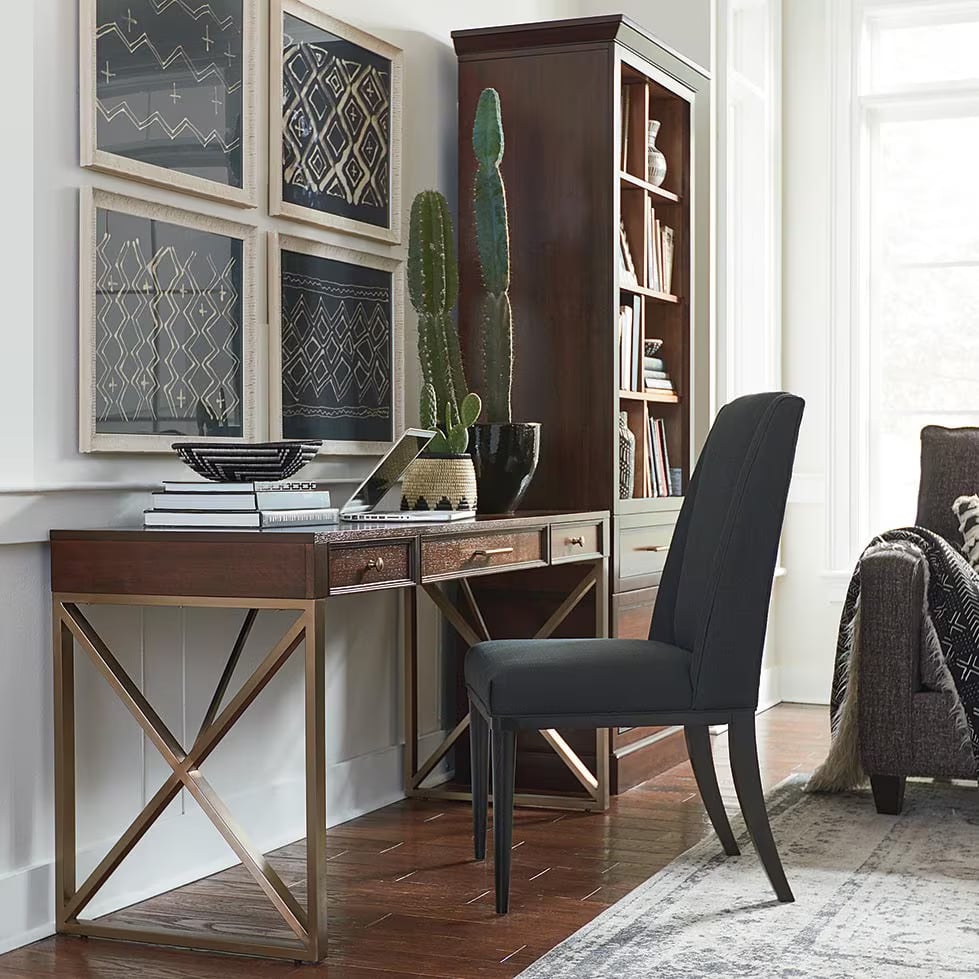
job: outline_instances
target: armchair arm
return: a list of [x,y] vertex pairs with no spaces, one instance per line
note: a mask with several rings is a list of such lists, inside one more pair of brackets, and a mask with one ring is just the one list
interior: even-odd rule
[[861,590],[859,623],[858,718],[861,759],[867,774],[907,774],[913,755],[912,697],[920,688],[920,668],[922,619],[925,596],[925,573],[922,559],[897,549],[877,551],[861,560]]

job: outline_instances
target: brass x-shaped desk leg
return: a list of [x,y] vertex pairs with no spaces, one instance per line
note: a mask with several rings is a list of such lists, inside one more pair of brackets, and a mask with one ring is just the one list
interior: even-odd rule
[[[417,695],[416,648],[417,599],[413,590],[406,592],[405,607],[405,794],[415,797],[470,800],[470,793],[435,786],[427,787],[422,785],[469,726],[468,712],[453,728],[428,758],[419,764],[417,756],[417,726],[415,708]],[[596,732],[597,772],[593,774],[558,731],[549,729],[539,732],[583,787],[587,795],[581,798],[541,794],[518,794],[515,800],[518,804],[558,808],[604,810],[608,805],[608,729],[600,729]],[[470,617],[452,602],[437,584],[426,584],[422,587],[455,630],[470,646],[491,638],[485,621],[468,581],[463,578],[459,587]],[[598,564],[591,567],[579,583],[535,634],[534,639],[548,639],[585,597],[603,581],[604,565]],[[604,634],[605,596],[601,593],[597,596],[598,612],[598,635]]]
[[[325,954],[326,915],[325,910],[325,727],[324,618],[322,602],[291,603],[300,614],[222,710],[223,700],[259,609],[249,608],[193,746],[186,752],[77,605],[65,596],[55,596],[54,621],[56,748],[57,924],[61,932],[315,961]],[[265,894],[294,935],[295,941],[267,939],[254,941],[174,931],[150,931],[77,917],[183,788],[188,791]],[[199,768],[300,645],[305,644],[307,811],[307,907],[303,908],[267,859],[248,838]],[[82,648],[173,771],[169,777],[85,881],[77,887],[75,876],[74,643]],[[195,601],[172,599],[157,603],[194,605]],[[111,604],[111,596],[99,600]]]

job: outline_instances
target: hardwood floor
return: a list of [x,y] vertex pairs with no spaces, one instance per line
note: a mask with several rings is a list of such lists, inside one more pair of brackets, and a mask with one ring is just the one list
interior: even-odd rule
[[[326,976],[334,979],[395,979],[399,977],[512,977],[711,831],[688,764],[682,764],[616,798],[607,814],[561,814],[551,811],[518,809],[515,822],[511,913],[505,918],[494,914],[492,860],[479,864],[472,861],[470,809],[465,805],[405,801],[329,830],[330,930],[328,959],[319,967],[92,940],[54,937],[0,957],[0,979],[40,979],[55,976],[77,979],[252,979],[256,977]],[[118,913],[113,919],[164,924],[179,921],[231,932],[246,916],[258,929],[285,934],[261,893],[241,869],[233,869]],[[822,760],[829,743],[827,709],[781,704],[758,718],[759,751],[766,790],[794,772],[810,772]],[[302,880],[302,845],[294,843],[271,857],[288,885]],[[713,740],[725,806],[738,810],[727,762],[726,734]]]

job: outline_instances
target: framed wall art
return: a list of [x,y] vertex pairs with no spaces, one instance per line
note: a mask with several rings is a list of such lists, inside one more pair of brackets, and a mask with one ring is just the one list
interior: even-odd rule
[[403,60],[402,50],[331,17],[312,0],[271,0],[270,57],[270,213],[391,243],[401,243],[401,135]]
[[83,189],[80,212],[79,419],[81,451],[163,452],[178,438],[250,441],[256,437],[255,388],[255,331],[256,229],[236,223],[89,188]]
[[272,439],[323,439],[322,452],[334,454],[374,454],[386,451],[404,430],[404,264],[392,259],[273,233],[269,237],[270,409],[270,432]]
[[80,158],[83,166],[245,207],[257,206],[256,143],[257,0],[80,0]]

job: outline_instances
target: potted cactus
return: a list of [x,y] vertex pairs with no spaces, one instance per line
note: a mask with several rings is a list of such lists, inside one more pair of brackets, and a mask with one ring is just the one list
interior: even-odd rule
[[479,396],[468,391],[457,330],[451,315],[458,295],[458,274],[451,219],[445,197],[436,191],[423,191],[415,197],[411,209],[407,271],[409,296],[418,316],[418,348],[422,377],[420,412],[422,426],[438,432],[423,455],[412,464],[405,476],[401,506],[405,510],[426,510],[441,509],[468,510],[476,508],[477,486],[472,458],[468,455],[469,429],[482,410]]
[[515,510],[532,481],[539,457],[540,423],[513,423],[511,397],[513,374],[513,332],[511,306],[508,292],[510,280],[508,217],[505,190],[500,167],[504,151],[504,138],[499,93],[488,87],[481,93],[476,110],[473,132],[473,146],[478,164],[474,185],[474,209],[478,250],[485,292],[481,314],[481,380],[485,420],[473,426],[470,450],[474,460],[479,494],[479,511],[485,513],[502,513]]

